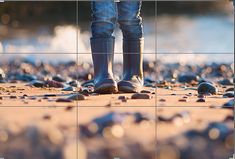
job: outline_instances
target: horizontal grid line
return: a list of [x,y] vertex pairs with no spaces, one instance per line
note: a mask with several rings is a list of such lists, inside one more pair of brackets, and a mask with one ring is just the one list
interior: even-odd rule
[[[2,52],[4,53],[0,53],[0,55],[9,55],[13,54],[20,55],[29,55],[46,54],[44,55],[51,54],[72,54],[76,55],[83,54],[93,54],[90,52],[77,52],[79,53],[73,52],[75,53],[71,52],[47,52],[49,53],[45,52],[38,52],[32,53],[28,52],[24,53],[22,52],[18,53],[14,52]],[[225,52],[221,53],[162,53],[146,52],[141,53],[143,54],[147,54],[160,55],[175,54],[188,54],[199,55],[203,54],[208,55],[214,55],[212,54],[218,55],[216,54],[223,55],[228,55],[226,54],[234,55],[235,53],[223,53]],[[114,52],[114,54],[123,54],[123,52]],[[140,54],[138,53],[124,53],[127,54]],[[95,54],[105,54],[103,53],[92,53]]]

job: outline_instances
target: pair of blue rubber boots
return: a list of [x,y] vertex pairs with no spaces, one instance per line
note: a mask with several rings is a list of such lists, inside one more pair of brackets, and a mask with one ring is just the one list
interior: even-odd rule
[[94,90],[96,93],[105,94],[121,92],[126,93],[132,93],[139,92],[143,85],[143,54],[142,56],[143,48],[144,43],[143,38],[139,39],[133,39],[123,40],[123,77],[121,81],[117,82],[114,80],[113,71],[114,47],[115,41],[115,37],[109,38],[91,38],[91,44],[92,56],[94,68]]

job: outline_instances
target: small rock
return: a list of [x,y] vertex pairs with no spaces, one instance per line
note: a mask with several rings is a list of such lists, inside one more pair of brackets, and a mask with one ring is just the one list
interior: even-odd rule
[[198,79],[197,75],[196,75],[192,73],[186,73],[188,74],[185,73],[180,75],[179,74],[178,81],[181,83],[191,83],[193,81],[197,81]]
[[218,83],[222,85],[233,85],[233,84],[232,80],[228,79],[224,79],[218,82]]
[[163,99],[158,100],[161,102],[166,102],[166,100],[162,98]]
[[203,94],[198,94],[198,96],[196,97],[201,98],[205,98],[207,97]]
[[37,80],[37,77],[35,75],[27,74],[19,74],[17,75],[16,75],[15,79],[18,80],[26,82],[31,82],[29,81]]
[[91,96],[99,96],[101,94],[96,93],[92,93]]
[[47,114],[43,116],[43,119],[46,120],[50,120],[51,118],[51,116]]
[[150,93],[152,92],[147,90],[143,90],[139,93]]
[[204,98],[200,98],[195,102],[205,102],[205,99]]
[[139,113],[141,112],[137,112],[133,114],[135,118],[135,123],[139,123],[143,121],[149,121],[150,119],[150,118],[147,114]]
[[0,100],[3,100],[3,97],[0,97]]
[[72,102],[72,100],[70,99],[63,98],[59,98],[55,101],[58,102]]
[[234,92],[230,91],[231,92],[227,92],[224,94],[223,95],[224,98],[233,98],[234,96]]
[[80,87],[80,83],[78,81],[74,80],[72,82],[71,80],[68,84],[73,87]]
[[28,140],[33,145],[38,144],[39,141],[40,143],[40,138],[41,136],[40,131],[37,127],[33,126],[29,126],[31,127],[27,127],[25,131],[25,135]]
[[71,106],[68,106],[64,109],[67,111],[69,111],[73,109],[75,107]]
[[64,87],[63,83],[61,83],[57,81],[52,80],[48,80],[44,82],[46,83],[44,85],[47,87],[62,88]]
[[212,84],[208,82],[204,82],[200,84],[199,83],[198,90],[198,94],[210,94],[208,93],[212,94],[216,94],[218,91],[216,87]]
[[232,87],[225,90],[225,92],[235,91],[234,90],[234,88]]
[[32,85],[36,87],[43,87],[44,86],[44,82],[36,80],[34,80],[30,82],[29,85]]
[[44,97],[56,97],[56,94],[44,94]]
[[74,91],[74,88],[71,86],[66,86],[61,90],[64,91]]
[[222,106],[224,107],[222,108],[234,109],[234,103],[235,105],[234,100],[235,99],[232,99],[230,100]]
[[119,96],[118,99],[120,100],[127,99],[127,97],[125,96]]
[[179,99],[179,102],[188,102],[190,100],[188,99],[182,98],[184,99]]
[[143,93],[136,93],[132,95],[131,98],[132,99],[151,99],[151,96],[149,94]]
[[13,99],[17,99],[17,96],[11,96],[8,98]]
[[63,82],[67,81],[63,78],[62,77],[62,76],[58,74],[58,75],[53,76],[52,79],[53,80],[59,82]]
[[123,99],[120,101],[124,102],[127,102],[127,99]]
[[38,98],[36,96],[32,96],[28,98],[31,100],[36,100]]
[[72,100],[84,100],[87,98],[85,96],[79,93],[75,94],[73,94],[68,97],[67,99]]
[[94,92],[94,87],[89,86],[87,87],[83,87],[80,92],[82,94],[86,96],[88,96],[92,93]]

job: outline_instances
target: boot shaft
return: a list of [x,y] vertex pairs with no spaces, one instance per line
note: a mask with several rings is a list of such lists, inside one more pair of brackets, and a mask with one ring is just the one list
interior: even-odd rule
[[94,68],[94,71],[95,77],[98,76],[113,76],[113,66],[114,48],[114,43],[115,39],[113,37],[111,38],[92,38],[90,39],[91,45],[92,56]]
[[142,38],[139,39],[123,40],[123,71],[124,79],[128,79],[132,77],[131,76],[135,75],[141,77],[139,78],[143,79],[143,53],[144,39]]

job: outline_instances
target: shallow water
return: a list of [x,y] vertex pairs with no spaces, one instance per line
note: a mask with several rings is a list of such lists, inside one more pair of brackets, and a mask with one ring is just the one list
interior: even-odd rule
[[[188,17],[190,16],[175,16],[163,15],[157,17],[157,26],[155,27],[154,18],[149,19],[145,19],[144,24],[145,43],[144,58],[151,61],[157,59],[161,59],[167,62],[176,62],[191,63],[192,58],[194,63],[211,62],[233,62],[234,38],[233,39],[234,31],[233,32],[234,24],[233,16],[215,16],[209,15]],[[48,34],[49,31],[40,31],[32,35],[26,35],[11,39],[5,39],[0,42],[0,53],[2,52],[5,57],[15,57],[17,53],[21,56],[25,56],[33,60],[65,61],[68,60],[76,60],[77,56],[75,55],[78,49],[78,60],[91,62],[89,41],[90,35],[89,29],[81,32],[79,27],[77,30],[76,26],[68,25],[56,26],[53,31],[53,34]],[[115,52],[116,52],[115,61],[122,61],[122,35],[118,28],[115,32],[116,41]],[[187,56],[179,53],[196,53]],[[64,53],[57,57],[58,53]],[[158,36],[154,36],[156,32]],[[9,54],[14,53],[13,56]],[[210,55],[211,53],[215,55]]]

